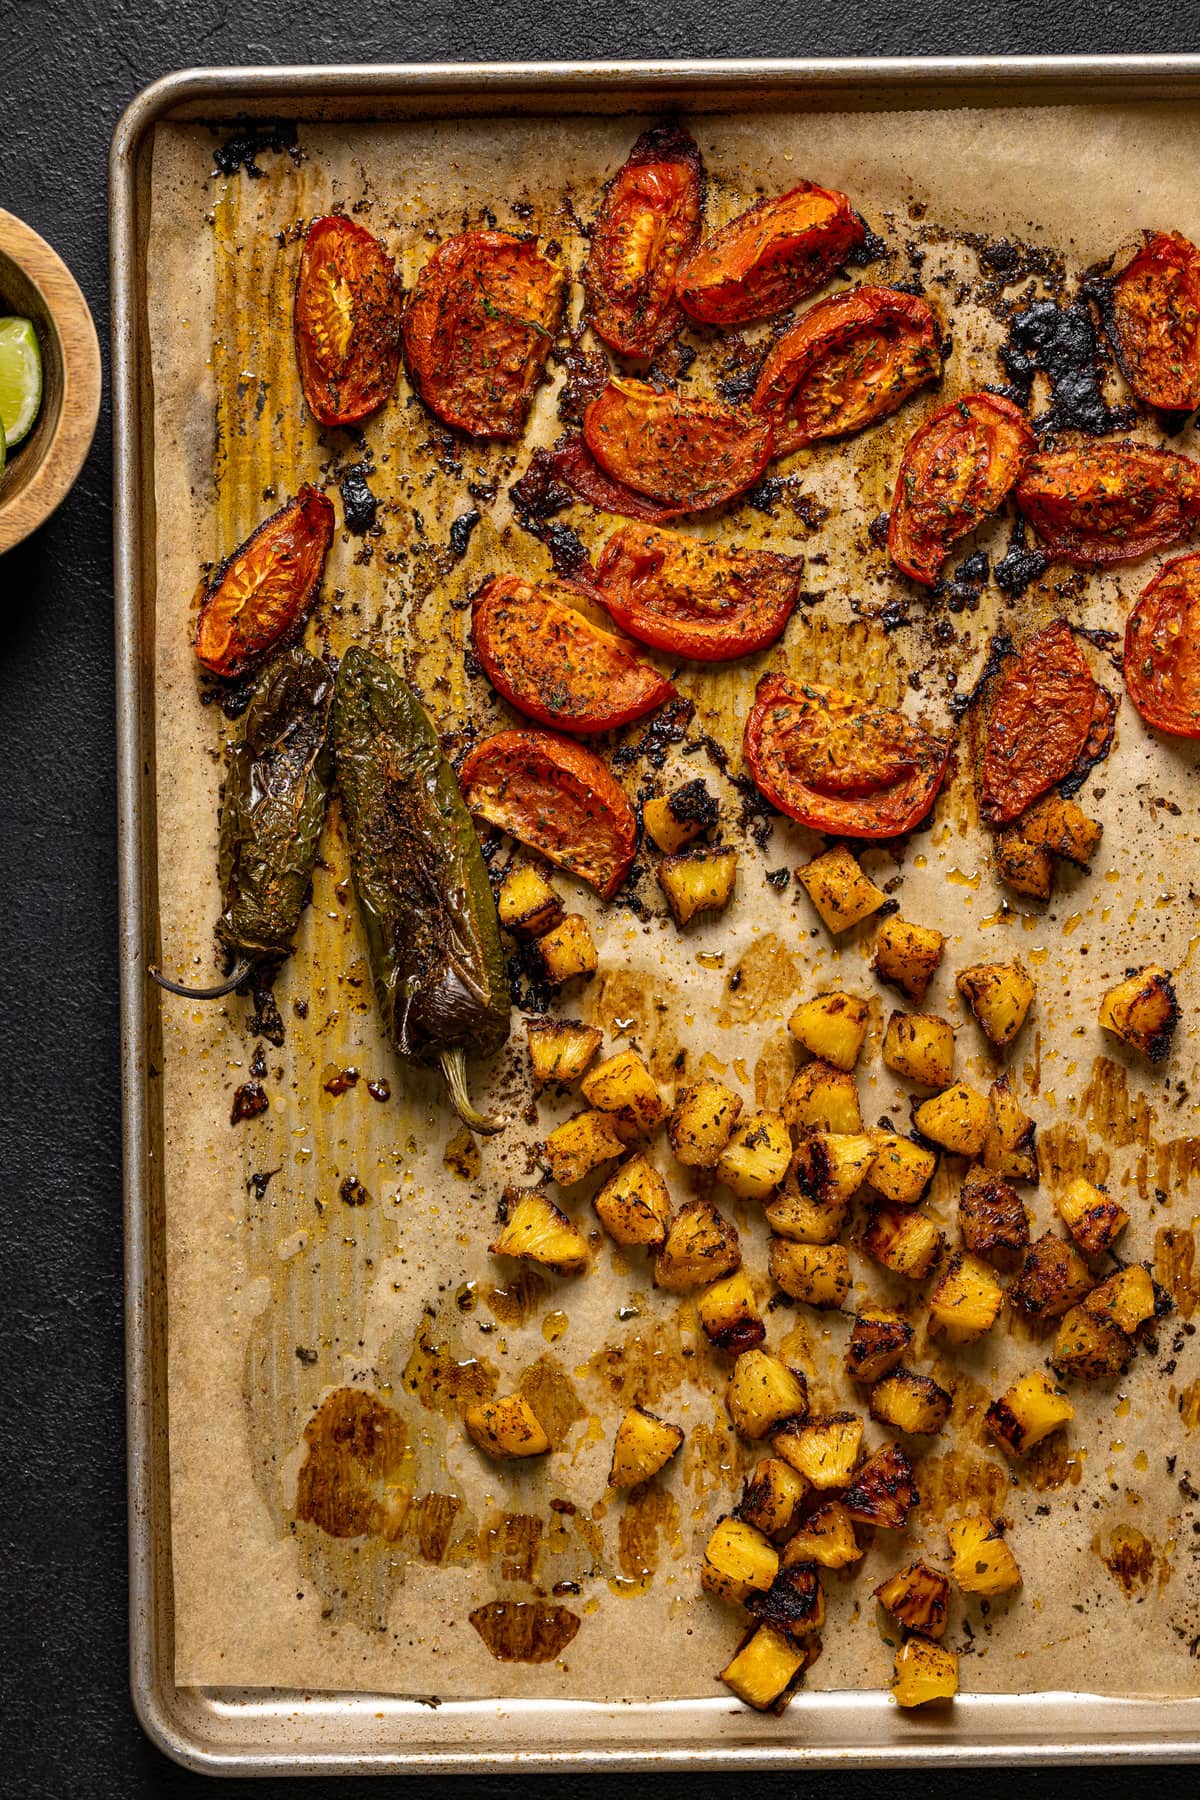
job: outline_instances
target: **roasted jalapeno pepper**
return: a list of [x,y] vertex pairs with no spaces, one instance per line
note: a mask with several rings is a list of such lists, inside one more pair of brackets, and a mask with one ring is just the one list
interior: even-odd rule
[[346,818],[355,888],[364,921],[378,1008],[394,1047],[403,1058],[442,1067],[458,1115],[475,1131],[497,1131],[501,1122],[485,1119],[471,1104],[466,1087],[466,1054],[487,1055],[507,1041],[511,1001],[494,900],[475,828],[429,719],[400,675],[378,656],[356,645],[347,652],[338,672],[334,710],[336,780]]

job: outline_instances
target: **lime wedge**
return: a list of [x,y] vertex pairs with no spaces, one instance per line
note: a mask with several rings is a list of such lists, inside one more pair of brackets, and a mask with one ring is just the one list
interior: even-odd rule
[[7,458],[7,447],[6,436],[2,422],[0,422],[0,484],[2,484],[4,471]]
[[34,326],[29,319],[17,317],[0,317],[0,419],[9,451],[21,443],[34,423],[40,406],[42,391],[42,371],[40,351]]

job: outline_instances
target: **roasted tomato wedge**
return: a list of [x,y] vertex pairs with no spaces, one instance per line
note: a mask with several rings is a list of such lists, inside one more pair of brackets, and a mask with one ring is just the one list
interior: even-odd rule
[[819,832],[860,839],[890,838],[912,829],[930,811],[945,774],[950,745],[896,710],[876,706],[840,690],[772,673],[761,678],[745,729],[744,753],[752,778],[765,797],[786,815]]
[[727,661],[768,646],[782,634],[795,604],[802,564],[800,560],[775,553],[726,549],[681,534],[659,531],[642,524],[622,526],[608,541],[597,568],[597,597],[617,624],[637,640],[677,656],[708,662]]
[[612,897],[627,874],[636,852],[637,821],[627,798],[602,761],[592,751],[567,738],[531,729],[505,731],[483,741],[465,759],[459,777],[469,810],[591,885],[604,900]]
[[702,167],[699,149],[689,133],[676,125],[644,132],[606,191],[593,230],[583,278],[588,298],[588,319],[599,338],[622,354],[651,357],[674,332],[681,316],[674,291],[679,265],[692,253],[698,239],[702,197]]
[[333,216],[316,219],[310,227],[303,247],[294,304],[293,329],[302,389],[309,408],[323,426],[345,426],[363,419],[384,404],[394,390],[400,354],[401,287],[392,262],[379,240],[361,225],[345,217]]
[[1105,287],[1101,309],[1119,364],[1134,393],[1148,404],[1168,410],[1192,410],[1200,406],[1200,249],[1178,233],[1146,232],[1138,249]]
[[818,441],[857,432],[896,411],[912,394],[940,377],[942,365],[937,320],[924,299],[883,287],[861,286],[814,304],[782,335],[765,359],[751,404],[754,411],[772,419],[777,457]]
[[888,545],[892,560],[913,579],[928,586],[937,582],[952,544],[964,536],[1001,505],[1036,447],[1035,437],[1023,414],[1011,402],[988,393],[968,394],[930,415],[909,441],[901,462],[889,524]]
[[581,433],[565,436],[556,446],[549,458],[552,474],[582,500],[599,510],[648,523],[660,523],[682,517],[689,509],[685,507],[661,505],[615,480],[603,470],[592,454]]
[[264,521],[216,571],[202,598],[194,646],[198,659],[209,672],[225,679],[239,679],[297,636],[316,598],[333,534],[335,510],[324,494],[306,484],[294,499]]
[[1031,458],[1016,488],[1016,501],[1046,549],[1059,559],[1081,566],[1104,566],[1133,561],[1189,536],[1200,516],[1200,464],[1184,456],[1130,442],[1116,442],[1040,454]]
[[433,254],[419,276],[404,318],[404,348],[409,371],[423,401],[447,424],[479,437],[516,439],[522,431],[534,388],[542,375],[561,315],[565,284],[563,273],[538,252],[535,242],[501,231],[476,229],[447,240]]
[[1098,714],[1097,695],[1102,692],[1084,661],[1071,628],[1062,619],[1051,622],[1034,636],[1001,675],[989,717],[981,780],[981,813],[986,822],[995,828],[1011,821],[1071,771],[1085,751],[1095,721],[1103,726],[1107,718],[1106,706]]
[[1128,618],[1124,652],[1124,675],[1130,698],[1147,723],[1157,729],[1187,738],[1200,738],[1200,555],[1193,554],[1168,563],[1146,588]]
[[615,480],[665,506],[694,512],[713,507],[745,490],[760,477],[772,454],[771,424],[744,411],[657,390],[646,383],[614,378],[584,412],[584,431],[587,446],[603,470]]
[[761,200],[706,240],[681,271],[677,286],[680,303],[694,319],[717,325],[739,325],[773,316],[791,306],[824,283],[866,233],[847,196],[805,182],[779,197]]
[[610,633],[598,628],[548,586],[538,587],[516,576],[500,576],[489,581],[473,601],[473,647],[492,684],[509,703],[534,720],[575,734],[613,729],[642,716],[674,696],[675,687]]

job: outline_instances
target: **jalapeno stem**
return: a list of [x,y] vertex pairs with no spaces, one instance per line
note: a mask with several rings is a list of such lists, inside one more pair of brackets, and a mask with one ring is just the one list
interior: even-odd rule
[[458,1115],[471,1130],[484,1135],[494,1135],[502,1129],[507,1121],[503,1118],[493,1118],[480,1114],[471,1101],[467,1085],[465,1049],[458,1047],[443,1052],[439,1060],[449,1090],[451,1101]]
[[158,967],[150,965],[148,972],[153,981],[161,988],[173,994],[193,999],[208,1000],[224,997],[235,990],[248,977],[255,965],[252,959],[243,958],[238,961],[230,975],[222,983],[202,988],[193,988],[167,978]]

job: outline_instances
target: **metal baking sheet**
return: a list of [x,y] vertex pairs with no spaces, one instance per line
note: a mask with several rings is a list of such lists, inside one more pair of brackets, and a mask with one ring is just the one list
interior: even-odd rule
[[150,148],[156,123],[170,118],[228,119],[250,111],[311,121],[641,112],[679,105],[699,114],[765,107],[796,112],[1194,99],[1199,79],[1193,59],[1117,59],[1091,62],[711,65],[702,67],[206,72],[170,78],[137,101],[117,132],[113,169],[114,340],[118,415],[118,587],[128,1198],[134,1693],[142,1718],[164,1748],[202,1767],[313,1770],[575,1762],[589,1767],[647,1766],[668,1761],[714,1765],[994,1759],[1194,1755],[1200,1738],[1196,1701],[1127,1700],[1083,1694],[967,1695],[949,1723],[899,1719],[883,1693],[807,1692],[782,1721],[750,1719],[722,1698],[623,1705],[540,1699],[531,1691],[481,1700],[444,1701],[438,1708],[385,1696],[306,1696],[275,1691],[183,1688],[175,1685],[171,1606],[172,1583],[166,1439],[164,1241],[161,1122],[154,1084],[162,1067],[159,1008],[145,994],[142,958],[157,923],[155,733],[153,426],[149,392],[145,267]]

